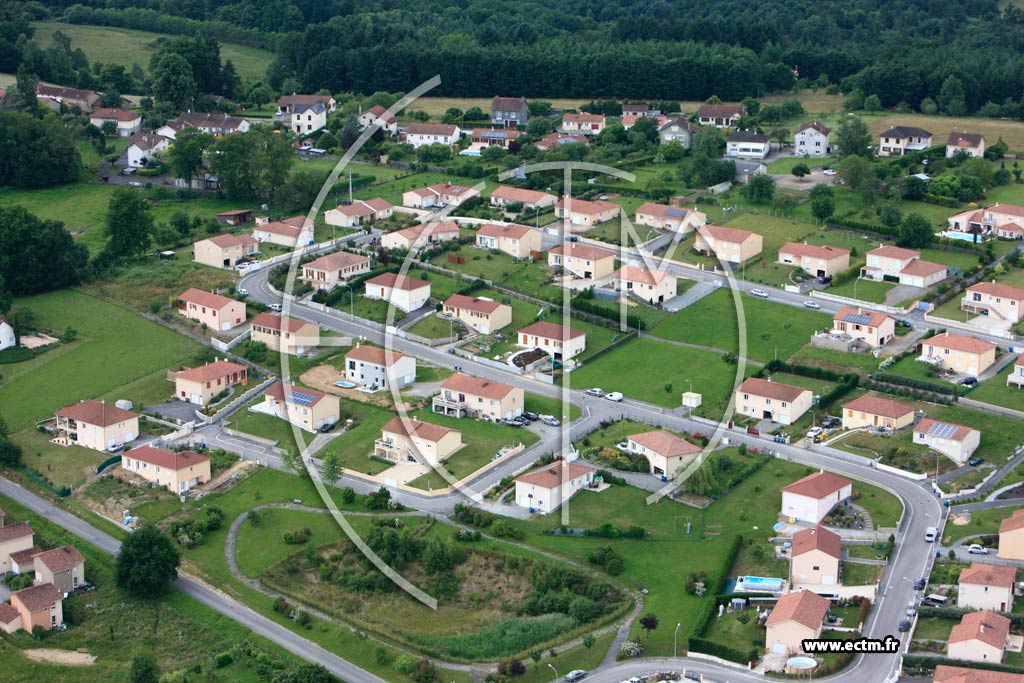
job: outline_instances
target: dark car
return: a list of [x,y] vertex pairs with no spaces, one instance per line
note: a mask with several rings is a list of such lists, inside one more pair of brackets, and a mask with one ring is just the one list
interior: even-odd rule
[[971,466],[977,466],[984,462],[984,458],[975,456],[969,459],[967,463]]
[[828,429],[837,427],[841,425],[841,419],[837,417],[833,416],[827,416],[821,423],[821,427]]
[[521,416],[532,422],[539,420],[539,415],[536,413],[528,411],[524,411]]
[[327,433],[332,431],[336,427],[335,423],[326,423],[320,427],[319,431],[322,433]]
[[967,377],[959,380],[959,384],[965,386],[972,387],[978,385],[978,379],[975,377]]
[[927,584],[926,578],[921,577],[914,580],[914,590],[924,590]]
[[911,620],[907,619],[904,619],[899,622],[898,628],[900,632],[906,632],[910,630],[911,626]]
[[818,283],[823,285],[827,285],[832,283],[833,277],[829,275],[825,275],[818,277]]
[[900,327],[911,328],[913,324],[909,320],[903,319],[896,319],[896,325]]

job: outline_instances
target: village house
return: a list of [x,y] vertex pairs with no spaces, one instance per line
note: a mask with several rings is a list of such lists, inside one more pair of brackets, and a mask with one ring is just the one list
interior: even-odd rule
[[910,126],[893,126],[879,136],[878,154],[880,157],[901,156],[911,152],[922,151],[932,146],[932,133],[921,128]]
[[443,304],[443,312],[445,316],[459,320],[469,328],[481,334],[490,334],[510,324],[512,319],[512,311],[511,306],[486,298],[480,297],[476,298],[459,294],[452,294]]
[[375,387],[380,390],[400,389],[414,383],[416,374],[416,358],[395,351],[357,343],[357,345],[345,354],[345,374],[347,380],[371,389]]
[[948,275],[948,267],[943,264],[919,259],[915,259],[901,271],[899,279],[900,284],[921,288],[927,288],[946,279]]
[[144,133],[133,134],[128,140],[125,155],[126,164],[130,168],[142,168],[146,166],[155,154],[163,152],[169,148],[171,140],[161,135]]
[[931,337],[922,341],[921,355],[918,360],[935,365],[946,371],[977,377],[994,364],[998,347],[995,343],[969,336],[945,332]]
[[701,451],[700,447],[665,430],[654,430],[629,436],[626,440],[626,451],[645,457],[650,467],[650,474],[661,477],[673,478],[684,468],[692,462]]
[[665,144],[671,142],[679,142],[684,148],[688,149],[692,146],[693,138],[699,131],[699,128],[695,125],[683,118],[673,118],[668,120],[658,128],[659,140],[659,144]]
[[966,464],[980,443],[980,431],[969,427],[925,418],[919,421],[913,428],[913,441],[945,455],[961,465]]
[[35,545],[27,550],[17,551],[10,554],[10,569],[12,574],[19,575],[26,575],[35,571],[34,557],[45,551],[41,548]]
[[702,104],[698,110],[697,116],[699,125],[704,126],[714,126],[718,128],[731,128],[736,126],[742,117],[748,114],[747,106],[740,104]]
[[645,119],[651,119],[656,122],[656,127],[660,129],[661,126],[668,122],[668,117],[659,115],[653,115],[637,113],[623,113],[620,120],[620,124],[625,130],[629,130],[639,121]]
[[545,151],[567,144],[582,144],[589,147],[589,140],[583,135],[575,135],[559,132],[552,132],[543,137],[535,143],[538,149]]
[[521,507],[540,514],[547,514],[559,508],[563,502],[569,499],[581,490],[590,487],[594,481],[594,468],[578,462],[567,462],[563,460],[556,461],[538,470],[515,477],[515,501]]
[[374,277],[365,282],[365,298],[384,300],[406,313],[423,307],[428,303],[431,293],[431,281],[388,272]]
[[796,532],[792,538],[790,580],[792,586],[833,586],[839,584],[839,576],[841,552],[841,536],[819,525]]
[[280,120],[287,119],[288,115],[292,114],[301,105],[321,104],[329,114],[336,111],[337,102],[331,95],[313,94],[298,94],[294,93],[290,95],[284,95],[279,98],[277,102],[278,110],[274,117]]
[[959,575],[958,585],[957,606],[962,609],[989,610],[1008,613],[1013,611],[1013,605],[1016,570],[1014,566],[974,563],[962,569]]
[[58,440],[64,445],[77,445],[99,451],[104,451],[135,440],[140,434],[138,413],[96,400],[85,400],[60,408],[56,413],[56,429],[59,435]]
[[303,216],[296,216],[278,221],[269,221],[261,217],[257,217],[253,235],[259,242],[266,242],[290,248],[312,244],[314,237],[314,223]]
[[10,572],[22,573],[12,566],[12,555],[22,552],[29,551],[34,548],[34,533],[30,525],[26,522],[19,522],[0,527],[0,578]]
[[922,260],[918,251],[886,245],[867,252],[866,264],[861,271],[862,278],[878,281],[886,280],[899,282],[900,284],[926,288],[947,278],[948,269],[945,265]]
[[449,206],[457,206],[470,197],[475,197],[478,193],[467,187],[448,183],[440,183],[435,185],[404,191],[402,202],[403,207],[424,209],[431,208],[443,208]]
[[1014,386],[1018,388],[1024,388],[1024,355],[1020,355],[1015,362],[1011,372],[1007,375],[1007,386]]
[[381,131],[382,129],[391,135],[397,134],[398,130],[397,120],[395,116],[387,113],[387,109],[380,105],[376,105],[358,115],[358,121],[361,127],[365,129],[379,122]]
[[730,134],[727,139],[726,156],[747,159],[765,159],[771,151],[771,145],[769,136],[751,131],[739,130]]
[[740,414],[760,420],[768,420],[785,425],[792,424],[813,406],[813,393],[807,389],[753,377],[749,377],[735,391],[736,412]]
[[539,191],[502,185],[497,187],[490,195],[489,202],[491,206],[507,207],[512,204],[520,204],[524,210],[532,210],[554,206],[558,198],[552,194]]
[[529,112],[527,100],[522,97],[507,97],[495,96],[492,100],[490,110],[490,119],[492,124],[512,128],[526,125],[529,118]]
[[417,149],[422,146],[433,144],[453,145],[459,141],[463,133],[457,125],[434,123],[412,123],[401,132],[402,140]]
[[380,239],[381,247],[388,250],[397,249],[410,251],[429,248],[435,245],[459,239],[459,226],[453,221],[431,221],[426,223],[417,224],[404,229],[384,234]]
[[517,330],[517,346],[529,349],[540,349],[551,355],[554,360],[564,362],[581,354],[586,348],[586,333],[581,330],[577,330],[554,323],[543,321],[539,321]]
[[782,508],[780,514],[782,518],[816,525],[821,523],[836,506],[852,496],[852,481],[843,477],[823,470],[804,477],[782,489]]
[[121,465],[124,470],[133,473],[154,484],[165,487],[170,491],[180,495],[211,480],[211,465],[209,456],[191,451],[173,451],[146,445],[126,452],[122,455]]
[[333,425],[338,421],[340,413],[340,402],[338,397],[303,387],[299,387],[279,381],[271,385],[263,394],[264,403],[249,409],[254,411],[272,415],[288,422],[308,432],[315,433],[325,425]]
[[296,104],[291,108],[289,124],[290,129],[297,135],[310,135],[326,127],[329,112],[326,106],[320,101],[306,104]]
[[521,225],[512,224],[504,225],[489,223],[482,226],[477,230],[475,246],[482,249],[497,250],[519,259],[529,258],[532,252],[540,252],[542,245],[542,240],[540,231]]
[[707,223],[707,218],[705,213],[692,209],[649,202],[645,202],[636,209],[634,221],[635,225],[643,225],[649,227],[687,234]]
[[356,200],[346,205],[339,205],[335,208],[325,212],[325,222],[329,225],[344,227],[356,227],[363,224],[392,217],[394,206],[380,197],[367,200]]
[[803,243],[788,242],[779,249],[778,263],[795,266],[815,277],[831,277],[850,268],[850,250],[831,246],[820,246]]
[[170,122],[157,129],[156,133],[172,140],[176,138],[177,133],[186,128],[196,128],[203,132],[216,136],[248,132],[250,128],[249,120],[224,114],[216,114],[197,112],[183,112]]
[[245,303],[226,297],[194,288],[190,288],[178,297],[177,307],[178,313],[198,322],[213,330],[222,331],[230,330],[246,321]]
[[207,266],[226,269],[233,268],[244,260],[250,260],[259,251],[259,242],[250,234],[235,235],[227,234],[219,234],[195,242],[193,247],[194,261]]
[[641,103],[637,104],[622,104],[622,116],[649,117],[656,118],[661,116],[661,111],[656,109],[652,109],[648,103]]
[[245,386],[248,382],[247,375],[247,368],[243,365],[225,360],[214,360],[216,361],[179,372],[175,374],[175,396],[178,400],[203,406],[208,405],[220,394],[237,385]]
[[976,235],[980,238],[993,236],[1014,240],[1024,239],[1024,206],[1017,206],[1013,204],[995,204],[985,209],[974,209],[953,215],[946,219],[946,229],[950,231]]
[[706,224],[697,228],[694,249],[699,252],[716,256],[720,261],[736,264],[743,263],[761,254],[763,246],[763,238],[760,234],[745,230],[718,226],[710,224]]
[[487,419],[494,421],[518,417],[524,410],[525,393],[521,388],[456,372],[441,384],[441,393],[433,398],[432,407],[433,412],[453,417],[471,417]]
[[945,665],[937,665],[932,678],[933,683],[1024,683],[1024,674],[1019,674],[967,668]]
[[665,302],[675,297],[677,293],[677,281],[676,277],[664,271],[643,267],[627,266],[621,268],[613,274],[613,286],[615,290],[627,295],[632,295],[652,305],[657,305]]
[[[1017,560],[1024,560],[1024,508],[1020,508],[1013,511],[1009,517],[1003,519],[1000,524],[999,531],[998,558]],[[2,560],[2,554],[0,554],[0,560]]]
[[830,128],[817,121],[811,121],[800,126],[795,130],[793,151],[796,156],[815,158],[829,156],[832,152],[829,142]]
[[373,456],[395,463],[406,462],[421,462],[432,467],[437,467],[463,446],[461,431],[420,420],[414,416],[410,418],[395,416],[381,428],[381,437],[374,442]]
[[503,128],[499,129],[491,128],[474,128],[470,133],[471,142],[477,149],[487,146],[497,146],[507,150],[516,151],[519,146],[518,140],[521,132],[513,128]]
[[320,344],[320,327],[315,324],[269,312],[258,313],[252,320],[250,338],[252,342],[265,344],[268,350],[274,352],[282,352],[294,355],[303,354],[316,347]]
[[847,429],[857,429],[867,427],[879,427],[895,431],[913,424],[915,414],[913,407],[899,402],[895,400],[869,394],[865,394],[843,405],[842,428]]
[[877,349],[893,340],[895,336],[895,319],[882,313],[863,309],[843,306],[833,317],[833,324],[832,333],[836,335],[845,335],[862,342],[873,349]]
[[802,644],[803,640],[820,638],[824,620],[831,604],[828,599],[806,589],[781,596],[765,622],[766,632],[766,650],[772,654],[783,655],[803,653]]
[[946,146],[946,158],[951,158],[959,154],[965,154],[971,157],[978,158],[984,158],[986,146],[986,141],[984,135],[964,132],[953,131],[948,135]]
[[965,661],[1001,663],[1005,648],[1009,645],[1010,619],[988,610],[963,614],[960,623],[952,628],[948,641],[947,656],[954,660]]
[[34,562],[35,584],[42,584],[50,583],[64,593],[70,593],[86,582],[85,575],[85,559],[75,547],[69,545],[36,554],[33,558]]
[[568,220],[571,231],[574,226],[582,226],[586,229],[616,218],[622,208],[617,204],[602,200],[592,201],[573,198],[568,199],[561,197],[555,205],[555,214],[557,218]]
[[[100,103],[101,95],[95,91],[38,83],[35,90],[37,98],[61,105],[67,109],[78,108],[82,114],[90,114]],[[55,110],[60,113],[60,105]]]
[[565,242],[548,251],[548,266],[563,269],[575,277],[580,279],[603,280],[613,275],[615,260],[615,253],[602,248],[576,242]]
[[562,132],[569,133],[580,133],[586,135],[598,135],[604,130],[606,123],[606,119],[604,115],[599,115],[582,112],[577,114],[569,113],[563,115],[561,127]]
[[218,223],[231,226],[236,226],[248,223],[253,221],[253,211],[249,209],[239,209],[237,210],[231,210],[217,213],[215,216]]
[[0,350],[15,347],[17,340],[14,329],[14,328],[4,315],[0,315]]
[[105,123],[113,123],[115,127],[115,135],[119,137],[130,137],[142,130],[142,115],[121,109],[109,108],[98,108],[89,115],[90,124],[101,129]]
[[64,622],[62,604],[65,595],[51,583],[43,583],[11,593],[10,598],[10,605],[20,614],[20,628],[30,633],[38,627],[45,632],[62,626]]
[[977,315],[987,315],[994,319],[1016,323],[1024,319],[1024,288],[1016,287],[991,281],[974,284],[967,288],[965,295],[961,300],[961,309]]
[[21,629],[21,616],[17,609],[13,608],[8,602],[0,603],[0,631],[11,635]]
[[303,265],[301,280],[320,290],[330,290],[340,284],[370,271],[370,259],[363,255],[340,251],[323,256]]

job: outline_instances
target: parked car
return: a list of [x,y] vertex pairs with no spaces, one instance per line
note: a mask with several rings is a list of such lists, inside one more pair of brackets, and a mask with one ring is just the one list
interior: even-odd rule
[[981,457],[976,456],[968,459],[968,464],[971,466],[977,466],[981,464],[985,460]]
[[959,380],[959,384],[965,386],[972,387],[978,385],[978,379],[975,377],[967,377]]
[[581,670],[574,670],[565,675],[565,680],[569,683],[575,683],[581,680],[587,676],[588,672]]
[[519,428],[523,426],[519,421],[514,418],[510,419],[504,419],[500,421],[500,423],[509,426]]
[[833,277],[829,275],[819,276],[818,280],[819,284],[826,285],[831,284]]
[[821,426],[827,429],[833,428],[837,427],[841,425],[841,418],[834,416],[828,416],[821,422]]
[[968,548],[968,554],[987,555],[988,553],[988,549],[978,544],[971,544]]
[[909,617],[913,617],[917,612],[916,608],[916,604],[913,602],[908,602],[906,609],[906,615]]
[[927,584],[927,580],[923,577],[919,577],[914,580],[914,590],[924,590]]
[[268,308],[273,311],[278,312],[282,311],[282,305],[278,303],[272,303],[268,305]]
[[236,291],[237,294],[241,296],[246,296],[249,294],[248,293],[247,289],[243,288],[238,288]]
[[555,417],[550,415],[540,415],[539,420],[544,424],[549,426],[553,426],[557,427],[561,424],[559,420]]
[[913,324],[909,320],[903,319],[896,319],[896,325],[900,327],[911,328]]
[[807,300],[802,303],[805,308],[814,309],[816,310],[821,308],[821,305],[814,301]]
[[106,450],[111,453],[116,453],[120,452],[124,450],[124,443],[115,443]]
[[337,423],[326,423],[320,427],[319,431],[322,433],[327,433],[332,432],[335,427]]
[[899,632],[907,632],[910,630],[912,622],[908,619],[902,619],[899,623],[898,628]]
[[835,176],[837,175],[837,171],[833,169],[827,169],[823,171],[823,174],[827,176]]
[[606,399],[615,402],[622,402],[624,398],[623,394],[620,392],[610,392],[603,397]]
[[812,438],[812,439],[822,433],[823,429],[820,427],[812,427],[806,434],[807,438]]
[[760,298],[764,298],[765,299],[769,298],[768,292],[762,289],[756,288],[751,290],[750,291],[750,295]]
[[603,397],[605,392],[601,389],[596,387],[586,389],[584,393],[589,396],[599,397]]
[[539,416],[536,412],[526,411],[522,413],[522,417],[532,422],[538,420]]

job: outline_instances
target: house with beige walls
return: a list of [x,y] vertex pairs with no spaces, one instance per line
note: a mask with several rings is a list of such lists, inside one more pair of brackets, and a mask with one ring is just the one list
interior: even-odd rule
[[326,424],[334,424],[338,421],[340,413],[340,402],[338,397],[303,387],[299,387],[279,381],[271,385],[263,394],[264,403],[251,407],[250,410],[267,414],[283,419],[308,432],[316,432]]
[[562,268],[578,279],[603,280],[612,276],[615,268],[615,253],[603,248],[577,242],[566,242],[548,250],[548,267]]
[[64,625],[62,603],[65,595],[51,583],[41,583],[28,588],[11,593],[10,600],[10,605],[19,612],[21,620],[21,629],[30,633],[38,627],[45,632]]
[[555,510],[580,491],[591,486],[594,481],[594,469],[577,461],[571,462],[558,460],[540,469],[520,475],[515,478],[515,500],[517,505],[539,514],[546,514]]
[[708,222],[705,213],[696,210],[650,202],[646,202],[636,209],[634,221],[635,224],[685,234],[689,234]]
[[396,463],[405,462],[422,462],[433,467],[445,462],[458,450],[463,446],[461,431],[420,420],[414,416],[410,418],[396,416],[381,428],[381,437],[375,441],[373,456]]
[[850,268],[850,250],[826,245],[822,246],[793,242],[788,242],[779,249],[778,263],[800,268],[814,277],[831,277]]
[[397,249],[409,251],[425,249],[446,242],[457,240],[459,236],[459,226],[453,221],[431,221],[381,235],[380,241],[382,248],[390,250]]
[[257,217],[253,232],[253,236],[260,242],[265,242],[291,248],[312,244],[314,240],[314,223],[303,216],[295,216],[290,218],[274,221],[270,221],[263,217]]
[[988,609],[969,613],[963,615],[959,624],[954,626],[947,641],[947,656],[955,660],[976,662],[1001,663],[1005,651],[1010,645],[1009,637],[1011,620]]
[[250,234],[235,235],[227,234],[219,234],[195,242],[193,248],[195,262],[212,267],[226,269],[234,268],[245,259],[251,259],[259,250],[259,242]]
[[26,522],[17,522],[6,526],[0,526],[0,578],[15,569],[12,565],[11,555],[30,550],[34,548],[34,533],[30,525]]
[[765,623],[766,631],[766,651],[778,655],[803,654],[802,640],[820,638],[824,621],[831,604],[829,600],[806,589],[796,592],[783,595],[772,609]]
[[684,468],[696,459],[702,449],[698,446],[665,430],[654,430],[629,436],[626,440],[626,450],[631,453],[644,456],[647,460],[650,467],[650,474],[657,476],[674,477]]
[[489,198],[490,205],[505,208],[512,204],[520,204],[525,210],[533,210],[539,208],[544,208],[555,205],[558,198],[552,194],[535,190],[501,185],[494,189]]
[[1010,372],[1007,377],[1007,386],[1012,386],[1018,388],[1024,387],[1024,355],[1020,355],[1016,360]]
[[855,429],[867,427],[881,427],[895,431],[913,425],[915,414],[913,407],[895,400],[871,394],[865,394],[843,405],[842,425],[844,429]]
[[1024,206],[997,204],[986,208],[974,209],[951,216],[947,220],[947,230],[954,232],[976,234],[982,237],[999,237],[1014,240],[1024,239]]
[[893,126],[879,135],[878,153],[879,157],[902,156],[911,152],[922,151],[932,146],[932,133],[924,129],[912,126]]
[[86,582],[85,575],[85,559],[75,547],[68,545],[41,552],[34,556],[35,583],[50,583],[64,593],[70,593]]
[[844,306],[833,316],[833,323],[832,334],[840,336],[844,335],[862,342],[871,348],[876,349],[892,341],[895,337],[895,319],[882,313],[861,308],[856,308]]
[[459,320],[469,328],[482,334],[490,334],[511,324],[512,318],[512,310],[510,305],[501,303],[488,298],[470,296],[458,294],[452,294],[443,304],[443,312],[444,316]]
[[933,683],[1024,683],[1024,674],[1019,674],[976,669],[945,665],[937,665],[932,678]]
[[398,309],[407,313],[421,308],[427,304],[431,295],[431,281],[388,272],[366,280],[364,294],[365,298],[387,301]]
[[[1020,508],[1013,511],[1010,515],[1001,521],[999,529],[999,540],[998,557],[1013,560],[1024,560],[1024,508]],[[0,560],[2,560],[2,554],[0,554]]]
[[918,360],[932,364],[944,370],[958,374],[964,374],[976,377],[983,373],[995,363],[998,346],[993,342],[966,335],[945,332],[923,340],[921,344],[921,355]]
[[796,532],[792,538],[791,553],[790,582],[792,586],[832,586],[840,584],[841,536],[819,525]]
[[735,391],[735,409],[737,413],[759,420],[765,419],[785,425],[792,424],[811,408],[813,403],[813,393],[808,389],[762,379],[750,376]]
[[697,228],[694,247],[696,251],[717,257],[721,261],[738,264],[743,263],[761,254],[763,247],[763,237],[759,234],[745,230],[706,224]]
[[120,444],[127,444],[139,437],[140,433],[138,413],[96,400],[87,400],[65,406],[56,412],[56,424],[57,440],[63,445],[77,445],[99,451],[105,451]]
[[450,206],[457,206],[471,197],[478,196],[478,192],[468,187],[446,183],[440,183],[421,188],[417,188],[403,192],[402,199],[402,205],[407,208],[428,209],[434,208],[438,209]]
[[224,360],[216,360],[205,365],[178,372],[174,375],[175,383],[175,396],[178,400],[203,405],[207,405],[218,395],[234,386],[247,384],[247,370],[246,366],[233,362]]
[[838,504],[852,497],[852,481],[830,472],[820,471],[806,476],[782,489],[782,502],[781,517],[819,525]]
[[990,610],[1009,613],[1013,611],[1013,604],[1015,588],[1016,567],[1005,565],[995,565],[980,563],[974,563],[962,569],[959,576],[957,606],[963,609]]
[[478,228],[475,238],[475,244],[477,248],[500,251],[518,259],[530,258],[532,252],[540,252],[542,247],[542,240],[540,231],[526,226],[512,224],[504,225],[489,223]]
[[547,353],[555,360],[564,362],[581,354],[586,348],[586,333],[581,330],[577,330],[554,323],[543,321],[538,321],[518,330],[516,345],[521,348],[532,349],[541,349]]
[[631,266],[626,265],[613,274],[613,288],[627,296],[632,295],[649,304],[654,305],[661,304],[677,296],[677,280],[675,276],[661,270]]
[[178,297],[177,306],[178,313],[216,331],[226,331],[244,323],[246,319],[245,303],[223,296],[191,287]]
[[340,284],[370,271],[370,257],[343,251],[339,251],[318,258],[302,266],[301,280],[320,290],[331,290]]
[[209,457],[192,451],[173,451],[146,445],[126,452],[122,455],[121,466],[125,471],[135,474],[156,485],[165,487],[171,492],[180,495],[211,480],[211,466]]
[[567,220],[569,231],[585,230],[618,217],[621,210],[620,205],[602,200],[593,201],[574,198],[567,199],[562,196],[555,205],[555,214],[558,219]]
[[253,342],[266,344],[268,350],[276,352],[282,351],[292,355],[303,354],[316,347],[320,344],[320,329],[318,325],[301,320],[273,313],[263,312],[252,318],[250,338]]
[[461,373],[455,373],[442,383],[440,393],[433,398],[432,405],[433,412],[459,418],[465,417],[482,418],[494,421],[513,418],[521,415],[524,409],[525,393],[522,388]]
[[394,206],[389,202],[380,197],[367,200],[356,200],[349,204],[341,204],[332,209],[326,211],[324,217],[326,224],[341,227],[352,228],[393,216]]
[[994,319],[1016,323],[1024,318],[1024,288],[1002,284],[993,281],[974,284],[967,288],[965,295],[961,300],[961,309],[974,314],[990,316]]
[[936,420],[928,418],[922,418],[913,428],[913,443],[923,445],[948,457],[961,465],[966,464],[979,445],[981,435],[978,430],[961,425]]
[[595,135],[599,134],[604,130],[606,123],[606,118],[604,115],[592,114],[585,112],[579,113],[568,113],[563,115],[561,126],[561,132],[572,134],[577,133],[585,135]]

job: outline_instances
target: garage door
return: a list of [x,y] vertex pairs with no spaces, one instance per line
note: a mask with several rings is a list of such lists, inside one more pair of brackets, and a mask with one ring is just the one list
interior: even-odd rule
[[784,643],[778,642],[773,642],[772,645],[771,650],[773,654],[786,654],[786,647]]
[[190,396],[189,402],[202,405],[202,399],[201,395],[192,393]]
[[822,585],[835,585],[835,577],[832,575],[822,575]]

